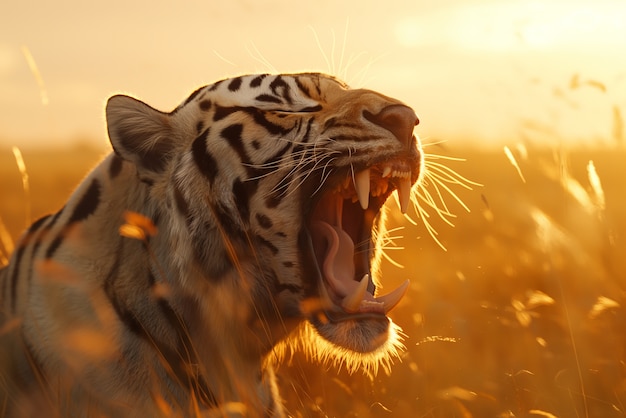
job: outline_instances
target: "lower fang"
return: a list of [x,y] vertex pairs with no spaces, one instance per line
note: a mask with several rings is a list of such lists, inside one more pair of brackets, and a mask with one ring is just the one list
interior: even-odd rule
[[409,286],[409,280],[407,280],[393,291],[385,295],[375,298],[376,301],[384,304],[384,310],[385,314],[392,310],[400,301],[405,294]]
[[343,299],[342,303],[342,307],[348,312],[355,312],[359,311],[360,305],[364,298],[369,282],[369,275],[365,274],[359,283],[353,294],[347,296]]

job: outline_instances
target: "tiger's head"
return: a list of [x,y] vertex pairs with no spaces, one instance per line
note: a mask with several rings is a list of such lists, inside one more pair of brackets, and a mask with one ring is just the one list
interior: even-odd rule
[[[319,357],[336,356],[350,365],[363,365],[387,358],[400,345],[395,326],[386,315],[404,295],[408,282],[383,296],[379,294],[377,235],[383,206],[395,190],[401,207],[404,212],[424,167],[420,145],[413,131],[419,120],[413,110],[397,100],[369,90],[351,88],[335,78],[323,74],[308,73],[291,75],[250,75],[224,80],[197,90],[171,113],[163,113],[127,96],[112,96],[107,105],[108,132],[116,155],[136,166],[138,178],[147,189],[146,215],[156,217],[160,231],[153,243],[170,285],[183,287],[199,301],[216,304],[209,294],[220,294],[226,310],[234,300],[257,341],[261,339],[266,353],[304,321],[301,336],[321,335],[325,343],[300,343],[307,351],[320,350]],[[233,289],[240,293],[234,297],[226,294]]]

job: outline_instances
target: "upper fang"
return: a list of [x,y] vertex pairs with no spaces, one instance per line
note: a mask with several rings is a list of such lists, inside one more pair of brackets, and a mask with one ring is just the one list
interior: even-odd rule
[[355,188],[358,199],[363,210],[367,209],[369,205],[370,185],[370,170],[369,168],[355,174]]
[[411,186],[410,175],[409,177],[401,178],[398,182],[397,191],[398,199],[400,206],[401,211],[404,215],[407,211],[410,201],[411,193]]

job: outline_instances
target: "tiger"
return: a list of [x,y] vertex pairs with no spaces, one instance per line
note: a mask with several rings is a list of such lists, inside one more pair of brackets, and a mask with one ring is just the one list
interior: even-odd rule
[[350,87],[338,78],[320,73],[241,75],[199,88],[171,112],[162,112],[133,97],[119,94],[109,98],[105,107],[106,126],[112,150],[80,184],[60,211],[36,220],[21,236],[7,266],[0,270],[0,388],[0,408],[7,417],[199,417],[284,417],[290,414],[279,393],[275,369],[288,350],[305,350],[313,357],[374,374],[380,365],[387,369],[403,349],[403,332],[387,315],[408,290],[409,280],[384,295],[380,291],[381,238],[384,234],[385,203],[394,193],[401,211],[405,213],[424,171],[422,146],[414,130],[419,121],[415,111],[402,102],[372,90]]

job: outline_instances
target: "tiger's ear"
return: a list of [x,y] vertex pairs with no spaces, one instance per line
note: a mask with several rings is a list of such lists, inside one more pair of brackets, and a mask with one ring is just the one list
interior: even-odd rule
[[169,158],[169,154],[173,147],[170,122],[170,116],[157,110],[138,100],[124,95],[115,95],[108,100],[106,108],[107,129],[111,143],[115,152],[125,160],[133,162],[140,170],[144,169],[153,172],[160,172],[164,169]]

